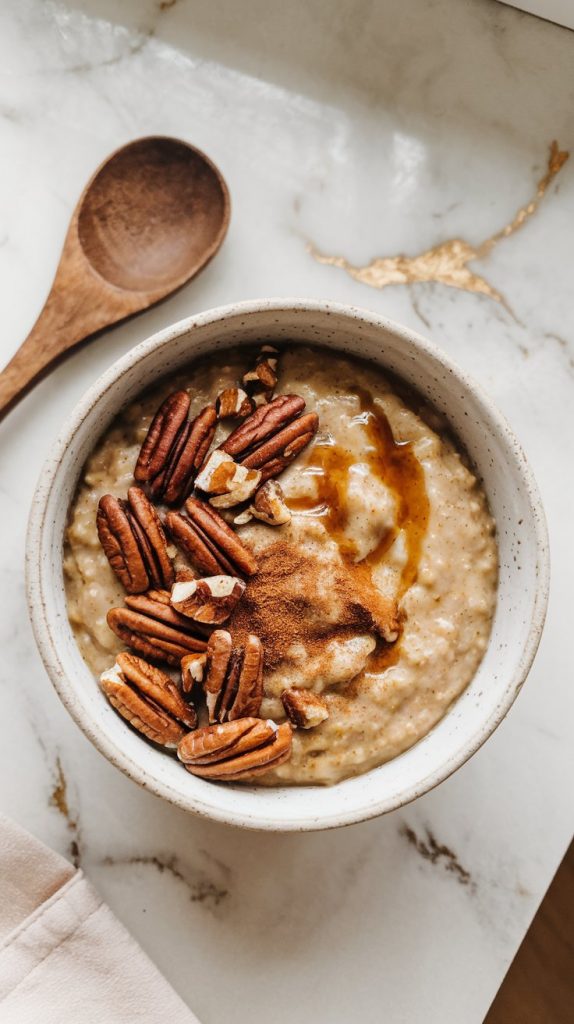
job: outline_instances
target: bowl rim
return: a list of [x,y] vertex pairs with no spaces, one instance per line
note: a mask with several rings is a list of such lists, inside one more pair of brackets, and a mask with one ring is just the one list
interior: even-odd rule
[[[184,318],[144,339],[117,360],[85,391],[60,430],[42,469],[33,495],[26,538],[26,593],[34,637],[47,673],[60,699],[84,734],[106,758],[139,785],[185,810],[219,822],[262,831],[313,831],[339,827],[368,820],[402,807],[433,789],[466,763],[496,729],[514,702],[528,674],[540,643],[548,604],[550,577],[549,541],[545,514],[538,487],[520,442],[506,419],[482,388],[435,344],[416,332],[378,313],[357,306],[323,300],[284,297],[249,300],[219,306]],[[75,687],[69,680],[49,625],[45,592],[51,582],[40,558],[44,533],[51,528],[46,516],[49,497],[59,475],[64,454],[72,438],[86,417],[109,389],[148,354],[190,331],[237,315],[245,316],[262,312],[294,313],[299,312],[339,314],[351,322],[358,320],[387,331],[430,356],[476,398],[495,429],[501,433],[513,455],[525,488],[536,544],[537,586],[526,640],[504,693],[489,717],[455,756],[428,772],[422,784],[413,783],[401,794],[374,800],[368,805],[331,814],[328,820],[291,817],[285,819],[269,814],[254,818],[207,803],[192,794],[186,799],[125,754],[108,737],[106,731],[89,716],[75,699]]]

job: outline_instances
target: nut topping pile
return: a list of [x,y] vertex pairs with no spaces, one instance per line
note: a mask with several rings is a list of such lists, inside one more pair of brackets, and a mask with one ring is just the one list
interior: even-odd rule
[[[149,740],[165,748],[174,748],[187,770],[206,779],[245,783],[287,760],[291,754],[293,728],[313,728],[328,716],[327,701],[307,691],[289,690],[283,700],[287,720],[280,724],[260,718],[264,689],[264,648],[259,636],[249,632],[238,645],[224,626],[243,597],[249,577],[257,574],[257,559],[233,528],[255,519],[275,528],[290,522],[291,514],[276,478],[312,440],[319,426],[316,413],[305,413],[305,401],[297,395],[275,395],[279,350],[265,344],[236,387],[228,387],[190,420],[191,400],[188,391],[176,390],[165,399],[154,416],[134,467],[134,481],[125,499],[106,494],[100,500],[97,513],[98,536],[113,571],[127,592],[123,606],[109,609],[107,620],[109,627],[134,654],[123,651],[100,678],[101,688],[116,711]],[[232,419],[242,421],[212,448],[220,423]],[[174,565],[175,547],[188,566]],[[157,665],[180,672],[178,680]]]

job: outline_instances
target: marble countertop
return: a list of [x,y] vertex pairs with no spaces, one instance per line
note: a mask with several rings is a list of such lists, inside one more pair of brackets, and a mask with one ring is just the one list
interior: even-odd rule
[[[223,251],[199,278],[165,304],[114,330],[71,358],[16,409],[0,428],[2,555],[0,808],[81,866],[204,1024],[314,1021],[481,1022],[572,835],[572,711],[571,627],[574,326],[571,237],[574,214],[574,162],[558,155],[574,147],[574,34],[488,0],[324,1],[308,2],[152,0],[4,0],[0,14],[0,221],[1,355],[6,360],[28,332],[47,293],[71,210],[91,170],[115,147],[138,135],[161,133],[184,137],[209,152],[227,177],[233,198],[232,224]],[[495,736],[450,780],[414,804],[379,820],[326,834],[266,835],[237,831],[188,816],[136,787],[95,752],[57,701],[35,650],[25,606],[23,568],[26,519],[35,480],[56,432],[87,385],[131,345],[183,315],[233,300],[272,294],[324,297],[374,308],[427,334],[480,381],[518,430],[539,481],[548,515],[554,563],[549,618],[537,661],[524,690]],[[547,174],[550,142],[558,142]]]

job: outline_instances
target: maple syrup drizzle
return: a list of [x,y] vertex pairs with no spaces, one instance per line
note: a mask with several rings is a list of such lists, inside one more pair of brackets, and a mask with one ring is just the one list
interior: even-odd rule
[[[399,597],[416,581],[422,546],[429,519],[429,504],[422,467],[413,450],[412,441],[396,442],[385,413],[376,404],[371,394],[365,388],[355,387],[354,392],[358,399],[360,412],[351,420],[351,426],[360,425],[366,428],[369,444],[364,453],[364,458],[373,472],[393,494],[396,504],[396,526],[387,532],[376,547],[363,561],[364,566],[374,567],[387,553],[400,531],[404,531],[407,556],[401,575]],[[295,512],[320,518],[328,533],[336,542],[343,558],[350,567],[356,564],[356,547],[344,531],[349,523],[348,493],[349,471],[355,460],[351,453],[341,445],[326,442],[316,444],[312,450],[305,468],[316,478],[317,498],[299,498],[290,500],[290,507]]]
[[361,404],[361,416],[366,418],[367,429],[373,445],[373,451],[369,453],[369,464],[394,495],[397,506],[397,525],[368,557],[369,564],[374,565],[390,547],[400,530],[404,531],[407,555],[407,560],[402,571],[399,592],[401,596],[417,579],[423,541],[427,530],[430,510],[423,469],[413,450],[413,442],[396,442],[386,415],[376,404],[368,391],[358,388],[356,392]]
[[353,561],[356,554],[356,547],[344,532],[348,521],[347,491],[349,470],[354,461],[352,454],[341,446],[326,442],[319,442],[313,447],[305,469],[306,475],[310,470],[316,482],[317,494],[316,498],[304,497],[290,500],[289,505],[292,510],[315,518],[320,518],[327,532],[336,542],[343,559],[347,562]]

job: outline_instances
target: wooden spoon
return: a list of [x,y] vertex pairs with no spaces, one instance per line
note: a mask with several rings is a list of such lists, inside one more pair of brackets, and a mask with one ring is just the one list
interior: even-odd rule
[[218,251],[228,228],[230,212],[229,192],[221,173],[202,152],[180,141],[165,137],[148,137],[122,147],[103,163],[85,188],[72,217],[51,292],[31,332],[0,375],[0,420],[24,394],[72,349],[106,327],[142,311],[170,295],[200,271]]

